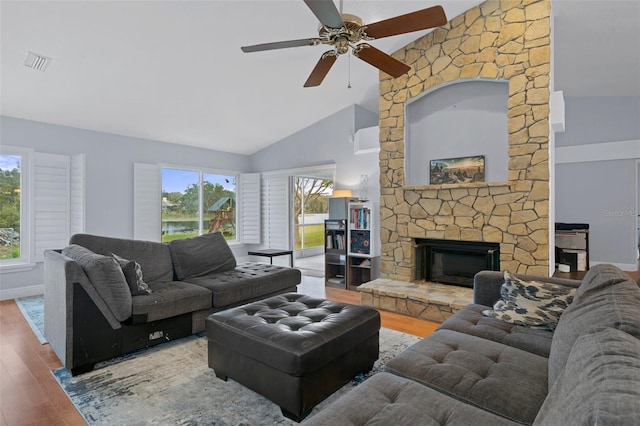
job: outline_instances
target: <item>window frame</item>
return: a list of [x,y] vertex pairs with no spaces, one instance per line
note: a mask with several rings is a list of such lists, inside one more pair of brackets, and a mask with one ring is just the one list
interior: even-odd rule
[[[199,173],[199,205],[198,209],[199,221],[199,235],[203,235],[206,231],[202,225],[203,219],[202,202],[203,204],[203,189],[204,175],[233,176],[235,180],[235,202],[236,206],[235,213],[235,231],[236,229],[235,239],[226,241],[231,246],[242,245],[241,237],[240,208],[239,202],[240,192],[240,184],[241,172],[228,170],[203,168],[190,166],[179,165],[168,163],[159,163],[160,192],[160,199],[162,199],[163,185],[163,181],[162,177],[164,169],[168,169]],[[160,204],[160,220],[162,225],[162,207]],[[160,230],[160,241],[162,241],[162,233]]]
[[20,179],[20,257],[9,259],[0,259],[0,272],[17,272],[30,270],[35,268],[33,248],[33,236],[34,218],[33,209],[34,205],[33,194],[34,153],[33,149],[21,147],[2,145],[0,148],[0,154],[7,155],[20,156],[21,160]]

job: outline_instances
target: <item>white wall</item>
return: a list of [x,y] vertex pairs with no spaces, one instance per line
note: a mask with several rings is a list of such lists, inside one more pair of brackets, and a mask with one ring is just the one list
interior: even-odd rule
[[[601,161],[597,158],[587,158],[581,163],[556,163],[556,221],[590,223],[590,263],[612,263],[628,270],[636,270],[636,208],[638,204],[636,186],[636,160],[630,155],[628,159],[607,160]],[[640,141],[640,97],[565,97],[566,132],[556,134],[556,147],[560,149],[568,147],[580,150],[580,144],[586,147],[580,151],[589,151],[586,145],[623,141]]]

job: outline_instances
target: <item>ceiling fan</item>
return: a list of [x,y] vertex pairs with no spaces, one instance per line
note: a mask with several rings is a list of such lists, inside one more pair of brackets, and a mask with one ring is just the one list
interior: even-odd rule
[[409,71],[409,66],[365,42],[360,42],[422,30],[444,25],[447,21],[444,11],[441,6],[436,6],[365,25],[359,16],[339,12],[332,0],[303,0],[320,22],[319,37],[267,43],[241,47],[243,52],[254,52],[285,48],[323,44],[333,46],[333,49],[324,52],[306,81],[303,87],[311,87],[320,85],[339,55],[346,53],[351,49],[355,56],[394,77],[398,77]]

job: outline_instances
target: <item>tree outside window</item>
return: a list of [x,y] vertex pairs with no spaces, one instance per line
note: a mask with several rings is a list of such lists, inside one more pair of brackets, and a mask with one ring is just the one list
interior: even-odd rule
[[12,155],[0,154],[0,260],[20,258],[21,254],[20,249],[21,193],[21,157],[17,155]]
[[[333,189],[333,181],[329,179],[325,179],[313,177],[297,177],[294,181],[295,185],[294,192],[294,214],[295,240],[295,249],[300,250],[324,246],[324,221],[328,216],[328,201]],[[322,218],[317,220],[316,216]]]
[[164,168],[162,174],[162,241],[166,242],[176,239],[188,238],[205,233],[222,232],[226,240],[236,240],[236,176],[214,174],[191,170],[184,170]]

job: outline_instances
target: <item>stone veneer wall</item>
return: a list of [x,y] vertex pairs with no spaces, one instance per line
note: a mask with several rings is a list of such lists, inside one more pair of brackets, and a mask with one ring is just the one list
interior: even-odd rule
[[[392,55],[411,66],[409,73],[395,79],[381,72],[379,111],[380,142],[381,230],[381,274],[383,278],[407,281],[415,279],[413,238],[439,238],[500,243],[501,269],[545,276],[549,273],[549,158],[550,0],[489,0],[453,19],[446,25],[433,31]],[[447,83],[471,79],[488,79],[507,80],[509,85],[508,120],[509,169],[508,182],[413,186],[404,186],[405,126],[405,103],[425,92]]]

